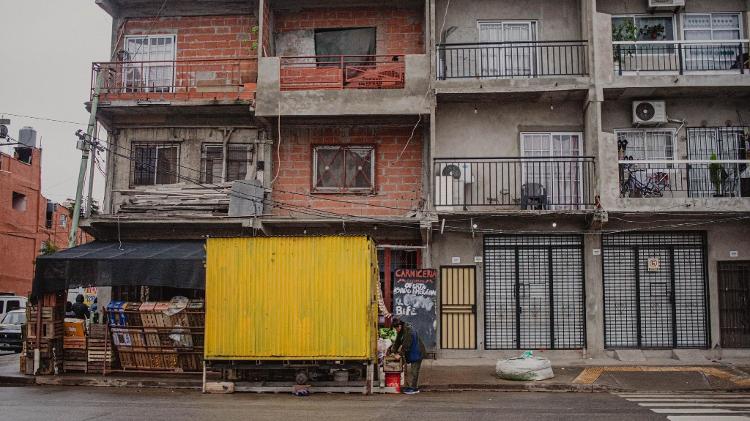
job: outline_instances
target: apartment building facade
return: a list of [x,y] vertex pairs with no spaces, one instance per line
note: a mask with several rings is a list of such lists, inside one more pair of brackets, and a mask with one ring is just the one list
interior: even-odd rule
[[[0,152],[0,266],[3,270],[0,276],[0,293],[4,293],[25,296],[31,292],[35,258],[45,251],[50,252],[68,247],[68,236],[71,213],[69,209],[44,197],[41,192],[41,164],[42,150],[36,147],[36,132],[29,128],[23,128],[27,133],[32,131],[34,135],[20,136],[29,144],[20,144],[13,147],[12,154]],[[81,244],[91,240],[86,234],[80,231],[76,241]]]
[[747,1],[564,0],[560,1],[451,0],[348,2],[336,0],[183,2],[165,7],[137,1],[96,0],[113,17],[112,60],[94,65],[101,77],[98,118],[109,132],[105,214],[83,224],[99,239],[197,239],[207,236],[369,234],[378,244],[385,302],[390,307],[395,268],[438,268],[437,351],[438,357],[497,356],[540,348],[564,355],[593,355],[624,348],[644,349],[657,355],[679,348],[730,351],[750,346],[744,326],[750,319],[742,300],[748,291],[750,192],[748,162],[750,80]]

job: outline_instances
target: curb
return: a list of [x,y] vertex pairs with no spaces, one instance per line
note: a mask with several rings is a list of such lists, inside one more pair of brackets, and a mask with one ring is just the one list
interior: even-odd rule
[[124,379],[89,379],[60,377],[56,378],[42,377],[37,377],[33,384],[44,386],[71,386],[94,387],[112,387],[145,388],[177,389],[188,390],[201,390],[202,386],[202,382],[173,382],[160,380]]
[[548,384],[537,384],[523,383],[521,384],[458,384],[436,385],[423,385],[420,389],[425,391],[444,392],[473,391],[514,392],[551,392],[574,393],[600,393],[627,392],[631,390],[618,387],[614,387],[605,385],[585,385],[558,383]]
[[35,378],[32,376],[0,376],[0,386],[28,386],[36,384]]

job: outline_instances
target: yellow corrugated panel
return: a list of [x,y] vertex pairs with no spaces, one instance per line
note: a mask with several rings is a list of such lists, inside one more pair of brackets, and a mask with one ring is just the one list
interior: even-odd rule
[[205,358],[209,360],[373,360],[376,355],[377,303],[376,294],[378,270],[374,244],[367,237],[330,237],[211,238],[207,240]]

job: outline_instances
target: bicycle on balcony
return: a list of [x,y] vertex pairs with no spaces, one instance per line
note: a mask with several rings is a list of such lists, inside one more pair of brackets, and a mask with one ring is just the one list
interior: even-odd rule
[[652,172],[648,169],[640,168],[634,164],[627,164],[623,166],[621,177],[621,197],[642,197],[646,198],[657,197],[663,197],[666,190],[672,195],[672,187],[670,183],[670,175],[666,172],[657,170]]

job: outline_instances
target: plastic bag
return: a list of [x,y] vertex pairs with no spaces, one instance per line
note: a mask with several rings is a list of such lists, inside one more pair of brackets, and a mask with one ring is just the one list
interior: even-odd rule
[[513,358],[505,360],[499,360],[496,365],[496,375],[503,379],[521,381],[536,381],[549,379],[555,377],[552,369],[550,360],[546,358],[534,357],[529,354],[525,354],[521,357]]

